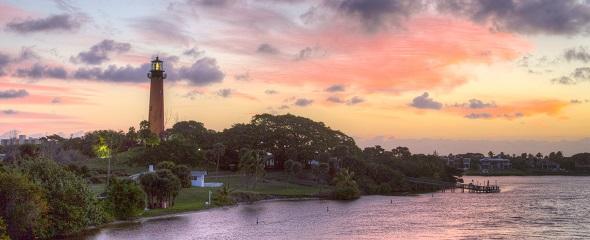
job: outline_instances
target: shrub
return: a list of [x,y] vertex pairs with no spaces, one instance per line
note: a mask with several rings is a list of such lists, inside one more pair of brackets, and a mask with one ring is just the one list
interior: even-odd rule
[[119,180],[115,178],[110,183],[107,189],[107,202],[108,208],[112,214],[116,219],[125,220],[130,219],[139,215],[142,213],[145,207],[145,201],[146,195],[139,185],[135,182],[127,179]]
[[341,169],[336,175],[334,179],[335,185],[335,189],[333,195],[334,199],[342,200],[346,200],[355,199],[360,197],[360,192],[358,188],[357,184],[353,179],[354,173],[348,171],[348,169]]
[[231,196],[231,192],[228,185],[224,185],[223,187],[217,190],[214,196],[213,203],[216,206],[222,206],[231,205],[235,203],[234,199]]
[[166,169],[161,169],[154,172],[145,174],[140,177],[140,182],[144,191],[147,195],[148,203],[149,208],[161,208],[165,202],[169,204],[168,206],[173,206],[175,199],[178,194],[180,190],[181,186],[180,180],[170,170]]
[[82,178],[74,173],[65,169],[53,161],[42,159],[26,161],[23,165],[23,170],[26,175],[44,189],[49,209],[48,214],[50,224],[49,229],[50,236],[62,236],[77,233],[89,226],[103,223],[106,220],[104,210],[99,203]]

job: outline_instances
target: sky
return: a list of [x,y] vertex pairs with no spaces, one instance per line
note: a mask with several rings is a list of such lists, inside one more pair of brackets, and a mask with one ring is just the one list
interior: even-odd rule
[[502,151],[507,153],[563,151],[567,154],[590,151],[590,58],[590,4],[577,0],[299,0],[130,0],[126,1],[0,0],[0,137],[8,137],[13,130],[33,136],[57,133],[65,136],[76,135],[98,129],[126,130],[147,118],[149,93],[148,64],[157,55],[165,62],[165,116],[167,128],[179,121],[194,120],[204,123],[207,128],[220,131],[237,123],[248,122],[253,115],[262,113],[299,115],[323,122],[354,137],[360,147],[378,144],[386,148],[402,145],[423,153],[442,153]]

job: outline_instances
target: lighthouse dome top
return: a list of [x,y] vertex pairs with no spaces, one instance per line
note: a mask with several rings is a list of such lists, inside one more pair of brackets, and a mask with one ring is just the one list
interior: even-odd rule
[[151,71],[164,71],[163,64],[163,63],[159,58],[157,55],[155,59],[151,61]]

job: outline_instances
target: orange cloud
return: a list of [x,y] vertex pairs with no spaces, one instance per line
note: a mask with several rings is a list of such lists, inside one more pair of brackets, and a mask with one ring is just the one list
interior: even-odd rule
[[547,100],[535,100],[519,102],[491,107],[474,109],[466,107],[452,107],[446,108],[449,112],[470,118],[504,118],[511,119],[542,114],[550,116],[558,116],[564,108],[571,104],[568,102],[559,100],[549,99]]
[[451,89],[466,82],[466,76],[453,71],[451,67],[467,63],[484,64],[515,59],[532,48],[531,44],[525,40],[511,34],[490,32],[488,28],[467,21],[440,17],[423,16],[412,20],[407,25],[407,29],[399,32],[382,32],[371,34],[350,32],[345,26],[329,26],[313,32],[276,40],[293,46],[309,47],[309,51],[300,53],[305,59],[296,62],[297,55],[279,62],[276,58],[269,58],[258,72],[252,72],[255,78],[270,82],[279,82],[291,84],[311,83],[323,86],[334,84],[348,84],[370,92],[378,91],[397,92],[432,89]]

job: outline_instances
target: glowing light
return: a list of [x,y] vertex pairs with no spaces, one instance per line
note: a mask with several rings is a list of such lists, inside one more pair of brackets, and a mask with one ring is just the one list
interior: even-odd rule
[[99,141],[97,145],[95,145],[95,152],[98,158],[110,158],[111,156],[111,150],[109,146],[105,143],[104,137],[100,136],[99,139]]

